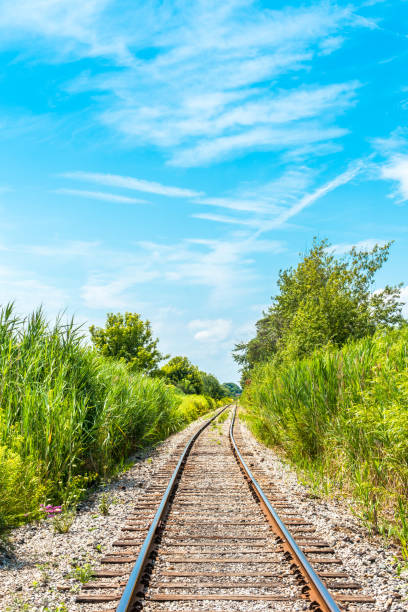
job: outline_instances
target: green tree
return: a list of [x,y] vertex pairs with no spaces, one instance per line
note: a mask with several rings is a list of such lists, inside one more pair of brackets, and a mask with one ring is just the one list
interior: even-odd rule
[[187,357],[179,356],[175,356],[166,364],[160,370],[162,376],[164,376],[169,382],[177,387],[185,393],[190,394],[201,394],[203,391],[203,383],[198,368],[189,361]]
[[200,372],[201,379],[203,384],[203,389],[202,393],[205,395],[217,400],[222,398],[226,396],[226,389],[222,386],[218,380],[214,375],[204,372]]
[[158,372],[158,362],[169,357],[160,353],[157,347],[159,340],[153,338],[150,322],[142,320],[139,314],[127,312],[124,315],[120,313],[108,313],[104,329],[93,326],[89,328],[92,341],[95,347],[102,355],[126,361],[132,369],[144,372],[150,375]]
[[225,389],[225,396],[233,397],[237,397],[241,395],[242,391],[242,389],[235,383],[229,382],[227,383],[223,383],[222,385]]
[[279,294],[273,298],[272,304],[256,325],[257,335],[249,342],[236,345],[233,358],[242,366],[243,379],[250,377],[250,371],[254,364],[271,358],[292,359],[310,354],[316,348],[330,343],[341,347],[348,339],[356,339],[373,334],[378,327],[390,327],[401,324],[404,320],[401,313],[400,286],[387,286],[381,291],[373,292],[374,275],[388,259],[391,243],[381,246],[377,245],[371,250],[357,251],[354,247],[345,257],[337,258],[331,251],[328,241],[315,239],[312,246],[295,269],[280,271],[278,280]]

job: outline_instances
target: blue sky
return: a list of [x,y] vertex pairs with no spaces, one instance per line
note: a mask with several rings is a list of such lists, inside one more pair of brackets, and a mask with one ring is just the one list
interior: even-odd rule
[[135,311],[151,321],[164,352],[188,355],[193,362],[227,382],[240,378],[230,355],[234,342],[253,336],[254,324],[274,294],[279,269],[294,265],[316,235],[328,238],[340,254],[355,244],[363,246],[394,239],[391,259],[378,276],[378,286],[402,281],[407,302],[408,98],[408,2],[400,0],[352,3],[225,0],[138,2],[126,0],[0,0],[0,303],[14,299],[21,313],[43,303],[51,318],[64,308],[79,320],[102,325],[107,311]]

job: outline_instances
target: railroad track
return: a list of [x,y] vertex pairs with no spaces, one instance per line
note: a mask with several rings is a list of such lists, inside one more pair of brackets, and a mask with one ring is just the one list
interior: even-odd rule
[[235,421],[235,408],[230,423],[217,424],[218,415],[204,424],[190,440],[179,458],[170,462],[157,476],[123,528],[121,538],[113,544],[113,551],[101,560],[103,568],[94,572],[94,579],[84,586],[76,601],[96,612],[130,612],[142,610],[149,612],[181,611],[196,612],[272,610],[278,612],[292,612],[312,609],[316,612],[334,612],[349,609],[373,610],[374,599],[360,593],[361,586],[349,579],[330,545],[316,536],[314,527],[300,516],[268,479],[261,467],[254,466]]

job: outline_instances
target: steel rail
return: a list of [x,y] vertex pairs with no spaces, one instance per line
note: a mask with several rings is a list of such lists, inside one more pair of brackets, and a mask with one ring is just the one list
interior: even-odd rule
[[233,435],[233,431],[236,415],[236,406],[235,406],[229,432],[231,444],[234,452],[256,494],[269,521],[282,540],[283,548],[290,554],[301,573],[307,584],[310,599],[318,604],[320,608],[315,608],[315,612],[341,612],[332,596],[315,571],[305,555],[299,547],[291,534],[264,493],[260,485],[252,473],[239,450]]
[[141,548],[121,598],[115,612],[129,612],[134,603],[134,599],[142,577],[158,528],[166,510],[172,493],[175,487],[177,479],[183,467],[189,453],[195,441],[205,428],[231,405],[229,404],[223,408],[214,416],[205,423],[189,440],[173,472],[166,489]]

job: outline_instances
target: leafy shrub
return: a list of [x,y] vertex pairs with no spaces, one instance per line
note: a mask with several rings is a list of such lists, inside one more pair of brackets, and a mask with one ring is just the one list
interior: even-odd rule
[[268,444],[282,448],[292,463],[320,480],[323,485],[352,494],[359,504],[361,516],[377,531],[389,532],[400,540],[404,554],[408,557],[408,513],[405,502],[408,491],[408,326],[398,330],[377,333],[373,336],[346,345],[341,349],[328,348],[316,352],[309,358],[280,364],[269,362],[254,368],[251,385],[244,391],[243,399],[249,424],[255,435]]
[[183,397],[178,408],[178,413],[183,420],[190,422],[198,418],[211,410],[215,409],[217,404],[216,401],[209,397],[205,397],[200,395],[194,395],[190,394]]
[[184,396],[160,379],[133,372],[125,363],[103,356],[84,344],[81,331],[72,321],[66,324],[58,320],[54,326],[50,327],[40,309],[24,320],[14,314],[12,306],[6,306],[0,314],[0,522],[6,527],[40,515],[39,508],[41,503],[63,504],[73,508],[93,480],[113,473],[133,451],[144,446],[154,444],[181,428],[214,406],[208,400],[196,398],[191,404],[184,404]]
[[24,521],[28,518],[35,518],[39,514],[38,509],[46,491],[46,485],[42,484],[40,480],[37,468],[32,461],[22,458],[14,449],[1,445],[0,451],[0,532],[5,531],[8,526],[17,524]]

